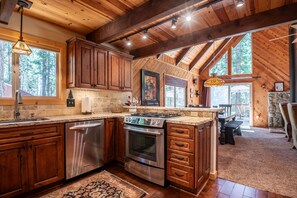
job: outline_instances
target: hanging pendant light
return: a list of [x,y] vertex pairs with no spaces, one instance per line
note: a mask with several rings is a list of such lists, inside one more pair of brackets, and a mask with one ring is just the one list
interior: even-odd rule
[[204,82],[204,87],[209,87],[222,86],[226,83],[225,82],[224,80],[217,77],[215,73],[208,79],[208,80]]
[[23,17],[23,7],[21,4],[19,10],[21,12],[20,17],[20,37],[18,41],[13,45],[12,49],[12,53],[21,54],[23,54],[30,55],[32,52],[28,45],[27,45],[23,39],[22,33]]

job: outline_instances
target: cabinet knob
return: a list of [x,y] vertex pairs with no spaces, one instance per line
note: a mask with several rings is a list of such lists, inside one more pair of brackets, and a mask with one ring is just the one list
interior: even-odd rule
[[175,175],[179,177],[183,177],[184,175],[185,174],[180,174],[176,172],[175,171]]
[[180,147],[184,147],[186,145],[182,143],[177,143],[176,141],[175,145]]
[[30,146],[31,151],[33,147],[31,143]]
[[26,144],[23,144],[22,148],[25,150],[26,148]]

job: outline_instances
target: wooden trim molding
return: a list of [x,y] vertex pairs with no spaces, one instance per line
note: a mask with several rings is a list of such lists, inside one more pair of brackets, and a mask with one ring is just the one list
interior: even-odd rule
[[[24,39],[29,46],[37,47],[40,48],[57,52],[58,54],[58,67],[56,75],[57,75],[57,97],[29,97],[23,96],[23,102],[26,106],[26,104],[50,104],[48,105],[55,104],[65,104],[66,80],[66,43],[60,43],[39,37],[26,34],[23,34]],[[0,28],[0,39],[8,41],[13,42],[13,43],[17,41],[19,37],[19,32],[4,28]],[[14,97],[11,98],[0,98],[0,105],[14,105]]]

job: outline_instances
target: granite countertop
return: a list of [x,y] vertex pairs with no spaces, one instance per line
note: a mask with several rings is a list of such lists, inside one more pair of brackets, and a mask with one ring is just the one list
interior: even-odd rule
[[222,108],[208,108],[196,107],[198,108],[192,107],[169,107],[151,106],[123,106],[123,108],[128,109],[134,109],[151,110],[161,110],[178,111],[193,111],[198,112],[196,111],[209,112],[219,112],[223,110]]
[[212,118],[202,117],[183,116],[182,117],[178,117],[170,118],[165,121],[168,123],[178,124],[193,125],[199,125],[212,121]]
[[10,128],[14,127],[31,126],[45,124],[49,124],[62,123],[71,122],[82,121],[99,119],[110,118],[116,118],[123,117],[127,115],[130,115],[130,113],[98,113],[100,114],[84,115],[67,115],[59,116],[45,117],[44,116],[45,120],[31,121],[21,122],[1,123],[0,124],[0,128]]

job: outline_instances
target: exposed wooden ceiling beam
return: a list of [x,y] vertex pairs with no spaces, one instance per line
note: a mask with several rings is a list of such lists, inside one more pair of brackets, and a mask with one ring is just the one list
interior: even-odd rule
[[200,44],[211,41],[239,35],[243,34],[250,31],[255,31],[276,26],[283,24],[287,24],[297,22],[297,2],[292,4],[288,5],[267,11],[256,14],[233,21],[215,26],[191,33],[184,35],[178,36],[174,38],[141,48],[135,49],[130,52],[136,59],[141,58],[168,51],[181,48]]
[[227,45],[231,40],[231,38],[226,38],[213,53],[214,54],[210,56],[205,63],[201,66],[199,70],[199,74],[201,73],[208,68],[211,63],[216,57]]
[[169,16],[186,8],[197,4],[203,0],[151,0],[146,3],[132,10],[123,16],[103,26],[87,35],[87,39],[97,43],[100,43],[108,41],[115,37],[119,36],[128,32],[136,29],[165,17]]
[[189,70],[192,70],[194,67],[203,56],[210,47],[212,46],[213,42],[208,42],[210,43],[207,43],[197,55],[192,61],[189,66]]
[[189,47],[182,49],[182,50],[178,56],[177,55],[176,62],[176,66],[178,66],[184,58],[188,55],[191,50],[191,47]]
[[17,4],[18,0],[1,0],[0,5],[0,23],[7,24],[8,24],[8,23],[13,12]]

